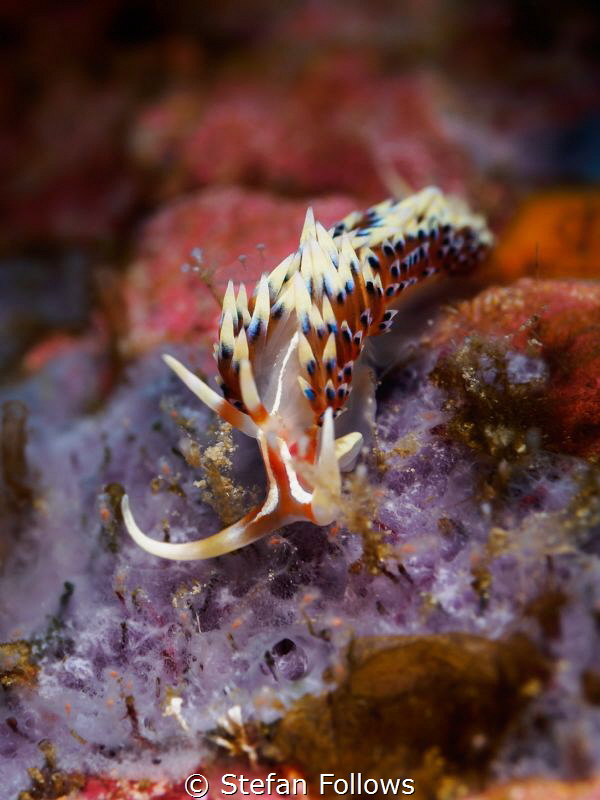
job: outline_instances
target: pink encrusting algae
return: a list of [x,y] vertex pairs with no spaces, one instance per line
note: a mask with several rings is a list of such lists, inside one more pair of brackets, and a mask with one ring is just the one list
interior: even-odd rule
[[336,438],[334,419],[350,408],[359,416],[370,402],[374,384],[367,377],[372,339],[390,331],[404,292],[426,279],[443,274],[458,275],[467,273],[483,259],[493,239],[482,217],[472,214],[463,203],[431,186],[403,200],[386,200],[363,213],[355,212],[327,231],[308,209],[298,249],[260,279],[250,299],[242,283],[236,294],[231,280],[225,292],[215,354],[222,397],[170,355],[163,356],[167,364],[204,403],[233,427],[258,440],[268,479],[267,499],[237,522],[205,539],[181,543],[160,542],[145,535],[137,526],[126,494],[122,504],[125,525],[137,544],[152,554],[176,560],[211,558],[237,549],[291,522],[303,520],[326,526],[338,516],[341,502],[341,469],[351,469],[364,442],[359,422],[344,422],[348,432]]

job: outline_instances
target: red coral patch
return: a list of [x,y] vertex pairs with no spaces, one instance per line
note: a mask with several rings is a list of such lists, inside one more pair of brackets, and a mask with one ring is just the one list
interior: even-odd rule
[[511,347],[523,351],[533,345],[548,364],[550,373],[546,391],[546,428],[552,445],[566,452],[594,459],[600,458],[600,289],[598,285],[566,281],[541,281],[522,279],[513,286],[504,288],[493,287],[482,292],[472,300],[458,304],[458,314],[448,314],[439,322],[434,337],[434,342],[457,341],[474,332],[487,336],[511,336]]
[[[220,312],[220,300],[229,279],[245,283],[250,291],[261,272],[268,271],[297,247],[307,205],[305,201],[281,200],[266,194],[234,188],[210,190],[178,200],[151,218],[141,236],[137,257],[126,279],[125,286],[130,326],[126,344],[128,352],[139,352],[165,340],[184,341],[204,333],[214,333]],[[351,198],[339,196],[315,200],[312,204],[316,215],[325,225],[330,225],[353,209],[356,204]],[[189,257],[194,248],[201,248],[201,258],[199,264]]]

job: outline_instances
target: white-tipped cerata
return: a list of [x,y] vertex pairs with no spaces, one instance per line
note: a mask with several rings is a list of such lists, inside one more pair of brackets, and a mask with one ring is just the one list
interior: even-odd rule
[[256,438],[257,434],[257,427],[249,416],[235,408],[172,356],[165,354],[162,359],[178,376],[187,387],[208,407],[236,428],[251,437]]
[[232,320],[237,318],[238,311],[237,310],[233,281],[229,280],[224,297],[222,310],[224,315],[228,312],[231,314]]
[[242,399],[249,413],[253,417],[261,412],[264,408],[261,402],[257,387],[255,382],[251,365],[249,359],[243,359],[240,363],[239,380]]
[[315,521],[321,525],[328,525],[338,516],[341,497],[341,477],[335,447],[333,416],[332,408],[328,408],[324,414],[318,456],[316,466],[315,488],[313,492],[311,506]]
[[305,241],[311,237],[316,237],[317,233],[315,225],[315,220],[313,211],[312,207],[308,207],[305,217],[303,228],[301,233],[300,240],[301,244],[304,244]]

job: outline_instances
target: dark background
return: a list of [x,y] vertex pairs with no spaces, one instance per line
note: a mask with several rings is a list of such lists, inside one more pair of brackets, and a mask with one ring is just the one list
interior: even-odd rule
[[[500,231],[522,198],[543,187],[594,184],[600,172],[596,3],[452,2],[448,0],[303,2],[222,0],[218,3],[97,0],[74,2],[4,0],[0,7],[0,179],[0,375],[10,380],[20,375],[27,352],[55,330],[77,335],[88,328],[93,310],[110,305],[110,292],[98,293],[99,274],[105,287],[135,259],[137,235],[144,220],[182,195],[213,185],[234,184],[288,198],[345,193],[366,204],[380,199],[391,191],[373,165],[380,139],[398,177],[416,188],[425,179],[474,197]],[[435,129],[439,114],[444,117],[439,141]],[[448,109],[452,125],[448,143]]]

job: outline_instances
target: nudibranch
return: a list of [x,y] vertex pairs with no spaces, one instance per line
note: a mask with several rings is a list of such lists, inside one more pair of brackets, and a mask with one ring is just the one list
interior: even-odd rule
[[227,423],[257,440],[265,466],[268,485],[265,501],[237,522],[204,539],[179,543],[156,541],[142,532],[134,520],[127,495],[123,496],[122,509],[127,531],[141,547],[153,555],[176,560],[206,559],[234,551],[290,523],[303,520],[322,526],[332,523],[341,511],[341,470],[352,467],[363,444],[363,434],[346,421],[343,435],[336,436],[336,418],[350,406],[359,407],[368,398],[355,399],[358,392],[372,391],[372,384],[363,377],[368,341],[389,331],[403,295],[418,283],[438,274],[466,274],[483,258],[493,239],[482,217],[471,213],[463,203],[430,186],[407,198],[386,200],[363,213],[355,212],[327,231],[308,209],[298,249],[260,279],[251,298],[242,283],[236,292],[230,281],[225,292],[215,353],[221,395],[169,354],[164,360],[194,394]]

